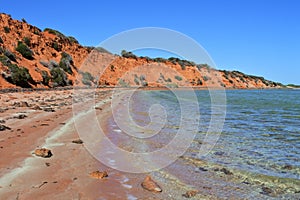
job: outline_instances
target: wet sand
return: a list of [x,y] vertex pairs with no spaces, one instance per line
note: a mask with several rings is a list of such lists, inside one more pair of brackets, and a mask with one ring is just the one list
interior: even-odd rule
[[[285,194],[274,196],[261,186],[265,183],[256,183],[250,180],[246,181],[245,177],[237,174],[231,174],[225,170],[215,170],[218,166],[210,166],[206,163],[199,160],[192,160],[186,156],[180,157],[175,163],[164,169],[150,173],[152,177],[161,187],[163,191],[159,193],[153,193],[143,189],[141,183],[147,174],[136,174],[123,172],[107,167],[94,158],[88,151],[83,144],[76,144],[71,141],[79,138],[73,121],[72,100],[72,90],[68,91],[51,91],[1,94],[1,105],[0,120],[5,120],[0,123],[10,128],[0,132],[0,199],[122,199],[184,199],[183,194],[190,190],[196,190],[200,192],[192,199],[268,199],[284,197]],[[106,134],[110,134],[108,121],[111,116],[111,109],[110,105],[111,91],[96,90],[95,100],[99,103],[95,109],[100,123]],[[43,158],[33,155],[34,149],[44,147],[52,150],[53,156],[49,158]],[[96,170],[108,172],[108,177],[101,179],[94,179],[88,174]],[[84,112],[87,104],[83,101],[75,102]],[[82,118],[82,124],[89,124],[88,118]],[[287,198],[297,198],[299,194],[295,194]]]

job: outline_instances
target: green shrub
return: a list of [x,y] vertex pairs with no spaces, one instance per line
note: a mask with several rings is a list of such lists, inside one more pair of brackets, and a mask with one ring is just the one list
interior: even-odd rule
[[198,77],[197,81],[197,85],[203,85],[203,83]]
[[172,82],[171,78],[169,78],[165,81],[168,82]]
[[74,37],[70,36],[68,37],[66,36],[62,33],[56,30],[48,28],[46,28],[45,27],[44,32],[48,32],[49,33],[57,36],[62,39],[67,40],[71,43],[77,43],[78,45],[78,42]]
[[60,46],[57,42],[53,42],[51,45],[51,47],[57,51],[61,51],[62,48],[61,45]]
[[20,19],[23,21],[21,22],[27,23],[27,20],[26,22],[25,18]]
[[61,68],[66,72],[70,74],[74,74],[73,73],[70,62],[65,58],[62,58],[59,63],[59,67]]
[[148,82],[147,81],[143,81],[142,80],[141,85],[144,87],[148,86]]
[[50,60],[49,64],[48,65],[50,70],[53,68],[58,68],[59,66],[57,62],[53,60]]
[[85,85],[91,86],[93,81],[94,81],[94,77],[88,72],[80,72],[82,76],[82,83]]
[[29,84],[29,82],[33,82],[33,80],[27,68],[21,67],[16,66],[18,65],[12,64],[8,66],[11,73],[10,82],[18,86],[23,87],[32,87]]
[[64,52],[62,52],[61,56],[62,56],[60,61],[59,66],[60,67],[65,71],[70,74],[73,74],[72,68],[71,67],[73,63],[73,59],[72,58],[68,53]]
[[70,42],[70,43],[74,43],[79,44],[79,43],[76,38],[72,37],[74,36],[69,36],[68,39]]
[[23,42],[19,41],[16,49],[24,58],[31,60],[33,60],[33,53],[29,47],[25,44]]
[[26,45],[29,46],[31,45],[31,39],[28,37],[24,37],[23,40]]
[[12,61],[16,62],[16,57],[13,53],[6,49],[4,52],[4,55]]
[[115,68],[114,65],[111,65],[110,67],[110,71],[115,72]]
[[129,84],[126,82],[124,81],[126,80],[120,79],[118,81],[118,85],[122,87],[129,87]]
[[203,80],[206,81],[210,80],[211,78],[207,76],[203,76]]
[[182,77],[177,75],[174,77],[174,78],[179,81],[182,81]]
[[66,36],[60,32],[56,30],[48,28],[46,28],[45,27],[44,32],[48,32],[49,33],[57,36],[61,38],[66,38]]
[[10,28],[6,26],[4,28],[4,32],[6,33],[10,33]]
[[58,87],[60,86],[62,87],[67,85],[68,83],[68,81],[66,73],[60,68],[53,68],[52,70],[51,68],[50,74],[51,72],[51,77],[53,84],[54,87]]
[[181,69],[184,70],[186,69],[186,66],[182,63],[180,63]]
[[36,35],[40,35],[40,30],[36,29],[34,29],[33,33]]
[[5,55],[1,55],[0,58],[0,62],[5,66],[9,66],[11,63],[10,59],[6,56]]
[[168,60],[160,57],[156,57],[158,58],[154,58],[153,61],[156,62],[160,63],[164,63]]
[[73,60],[72,56],[65,52],[62,52],[61,55],[61,57],[66,59],[67,60],[72,64],[73,64]]
[[139,78],[138,77],[134,77],[134,81],[136,85],[140,85]]
[[49,82],[51,78],[48,73],[48,72],[43,70],[42,72],[41,70],[42,79],[43,77],[42,83],[45,85],[49,85]]
[[2,38],[0,36],[0,43],[3,44],[4,43]]
[[121,54],[122,56],[123,57],[128,58],[132,58],[137,59],[137,56],[135,55],[131,52],[127,52],[126,50],[122,50]]
[[143,75],[140,75],[140,81],[145,81],[146,79],[145,75],[141,74]]

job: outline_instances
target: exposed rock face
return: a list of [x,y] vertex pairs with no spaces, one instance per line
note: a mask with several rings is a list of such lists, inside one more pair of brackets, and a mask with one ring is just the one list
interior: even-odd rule
[[141,184],[142,187],[147,190],[153,192],[162,192],[162,190],[160,186],[148,175]]
[[90,177],[98,179],[102,179],[106,177],[108,177],[108,173],[105,171],[101,172],[99,171],[95,171],[90,173]]
[[51,151],[51,150],[44,148],[40,148],[42,149],[36,149],[34,152],[35,155],[41,157],[45,158],[49,158],[53,155]]
[[[130,86],[155,87],[160,87],[164,86],[173,87],[187,86],[208,87],[245,88],[271,88],[282,87],[281,84],[266,80],[261,77],[247,75],[237,71],[228,71],[216,70],[205,64],[196,64],[192,62],[175,58],[163,59],[165,58],[157,58],[153,59],[146,57],[138,57],[129,52],[122,52],[122,56],[113,55],[103,49],[92,51],[94,48],[81,46],[75,38],[66,36],[58,31],[50,29],[42,30],[23,21],[14,20],[8,15],[0,13],[0,89],[20,87],[45,88],[61,86],[91,86],[95,85],[106,86],[114,86],[118,85],[124,87]],[[100,59],[99,65],[92,65],[88,68],[88,62],[94,62],[95,56]],[[103,72],[101,78],[99,70],[94,70],[95,66],[99,67],[102,63],[107,63],[100,67]],[[92,57],[90,52],[97,52]],[[19,43],[23,47],[18,49]],[[26,56],[29,52],[30,57]],[[99,76],[99,80],[95,79]]]

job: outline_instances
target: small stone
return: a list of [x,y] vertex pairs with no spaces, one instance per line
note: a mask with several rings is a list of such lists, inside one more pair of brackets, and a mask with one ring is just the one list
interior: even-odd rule
[[48,126],[50,125],[46,123],[42,123],[42,124],[39,125],[41,126]]
[[98,179],[102,179],[106,177],[108,177],[108,173],[105,171],[102,172],[98,171],[93,171],[95,172],[91,172],[90,175],[89,173],[90,177]]
[[36,105],[32,107],[32,109],[37,110],[42,110],[42,108],[40,106]]
[[270,188],[264,186],[263,185],[261,194],[268,195],[269,195],[273,194],[273,190]]
[[190,198],[196,196],[198,192],[197,190],[189,190],[191,191],[187,191],[185,194],[181,195],[186,198]]
[[220,171],[227,175],[233,175],[233,173],[227,169],[226,168],[222,168]]
[[145,189],[152,192],[162,192],[162,190],[158,184],[153,180],[152,180],[151,176],[147,175],[149,176],[146,176],[146,177],[142,183],[141,186]]
[[284,166],[283,169],[286,170],[292,170],[293,168],[293,166],[288,164]]
[[21,103],[20,101],[20,107],[29,107],[29,104],[26,102],[22,101]]
[[205,171],[204,172],[208,171],[208,169],[201,167],[197,168],[201,171]]
[[10,130],[12,129],[4,125],[0,124],[0,131]]
[[34,152],[35,155],[40,157],[47,158],[51,157],[53,155],[51,151],[51,150],[44,148],[40,148],[42,149],[36,149]]
[[27,115],[23,114],[21,114],[16,117],[15,118],[19,119],[23,119],[27,117]]
[[226,153],[224,152],[215,152],[214,154],[218,156],[222,156]]
[[29,104],[27,102],[21,101],[23,102],[15,102],[14,101],[13,106],[18,107],[29,107]]
[[72,143],[79,144],[83,144],[83,141],[80,139],[75,139],[77,140],[73,140]]
[[47,107],[43,109],[45,112],[55,112],[55,110],[54,109],[50,107]]

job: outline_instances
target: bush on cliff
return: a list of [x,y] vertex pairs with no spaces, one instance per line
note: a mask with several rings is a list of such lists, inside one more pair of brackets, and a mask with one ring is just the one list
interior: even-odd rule
[[29,82],[33,82],[33,80],[27,68],[22,67],[18,67],[18,66],[14,64],[11,64],[8,66],[11,73],[10,79],[8,81],[18,86],[23,87],[27,87],[25,88],[31,87],[29,83]]
[[67,85],[68,83],[68,81],[66,73],[60,68],[52,68],[50,72],[52,77],[53,87],[57,87],[61,86],[62,87]]
[[33,53],[31,49],[25,44],[23,42],[19,41],[16,49],[24,58],[31,60],[33,60]]
[[68,53],[64,52],[60,55],[62,56],[60,61],[59,66],[60,67],[66,72],[70,74],[74,74],[73,73],[71,66],[73,65],[73,60],[72,58]]

